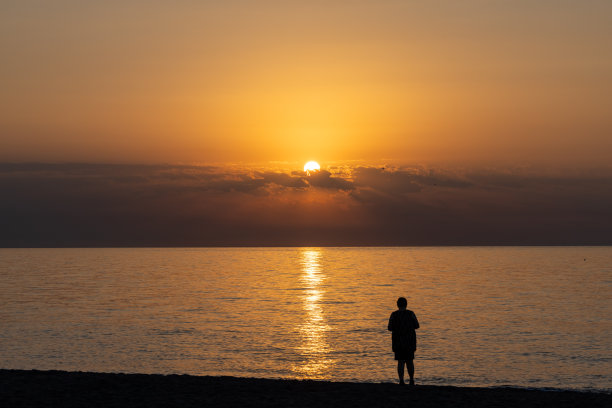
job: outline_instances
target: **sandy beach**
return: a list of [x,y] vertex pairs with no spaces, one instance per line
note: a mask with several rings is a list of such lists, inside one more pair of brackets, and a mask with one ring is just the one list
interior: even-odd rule
[[549,391],[506,388],[480,388],[429,386],[403,387],[396,384],[357,383],[223,377],[174,375],[115,374],[54,371],[0,370],[0,406],[7,407],[180,407],[319,407],[323,406],[380,407],[408,406],[429,407],[584,407],[612,407],[612,394],[566,391]]

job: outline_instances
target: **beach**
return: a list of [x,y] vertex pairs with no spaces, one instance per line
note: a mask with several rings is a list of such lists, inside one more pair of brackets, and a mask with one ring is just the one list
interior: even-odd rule
[[383,407],[417,406],[422,407],[522,407],[612,407],[612,395],[603,393],[564,391],[532,390],[506,387],[498,388],[484,388],[433,386],[401,386],[389,383],[361,383],[203,376],[177,375],[157,375],[24,370],[0,370],[0,406],[7,407],[185,407],[318,407],[324,406]]

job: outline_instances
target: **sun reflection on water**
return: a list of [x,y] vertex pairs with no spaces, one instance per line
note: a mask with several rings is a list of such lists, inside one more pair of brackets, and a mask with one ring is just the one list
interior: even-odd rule
[[305,378],[328,378],[333,361],[330,357],[332,350],[328,343],[326,334],[330,328],[325,319],[321,303],[325,291],[322,285],[326,277],[321,270],[320,261],[321,249],[306,249],[301,252],[302,273],[300,279],[305,288],[303,296],[303,308],[306,314],[306,319],[298,328],[302,341],[299,351],[304,358],[302,362],[294,367],[293,371]]

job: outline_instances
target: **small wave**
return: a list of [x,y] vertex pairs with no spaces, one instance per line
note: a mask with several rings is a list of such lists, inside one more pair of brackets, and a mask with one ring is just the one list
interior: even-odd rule
[[157,330],[153,332],[153,334],[158,335],[164,336],[167,335],[190,334],[195,332],[195,329],[183,329],[163,330]]

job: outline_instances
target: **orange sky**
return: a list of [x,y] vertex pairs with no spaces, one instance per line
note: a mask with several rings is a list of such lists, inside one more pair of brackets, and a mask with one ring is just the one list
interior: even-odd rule
[[299,166],[310,158],[325,163],[348,161],[413,163],[436,162],[531,162],[564,166],[607,164],[612,152],[612,3],[608,1],[365,1],[242,1],[202,2],[188,1],[111,1],[99,2],[60,0],[56,1],[4,1],[0,6],[0,47],[3,56],[0,71],[0,161],[50,161],[168,163],[220,163],[285,161]]

